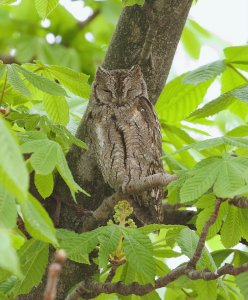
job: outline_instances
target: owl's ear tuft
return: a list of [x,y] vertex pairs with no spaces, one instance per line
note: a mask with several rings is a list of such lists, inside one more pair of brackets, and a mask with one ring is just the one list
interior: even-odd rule
[[132,66],[130,70],[129,71],[132,75],[133,76],[138,77],[142,76],[142,72],[141,67],[137,64],[133,66]]
[[96,79],[98,76],[102,76],[108,74],[108,71],[102,67],[98,67],[96,73]]

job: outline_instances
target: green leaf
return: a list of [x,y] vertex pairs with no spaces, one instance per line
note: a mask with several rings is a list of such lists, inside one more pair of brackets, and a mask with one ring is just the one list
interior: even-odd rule
[[2,230],[0,230],[0,254],[1,252],[0,259],[0,268],[2,268],[19,277],[21,276],[21,272],[20,270],[18,258],[15,250],[13,247],[10,236],[8,231]]
[[68,186],[74,199],[75,199],[75,193],[79,192],[79,191],[89,196],[89,194],[85,191],[74,181],[73,177],[69,168],[63,152],[60,146],[58,144],[57,151],[57,162],[56,166],[59,173],[64,180]]
[[17,211],[14,197],[9,194],[0,186],[0,228],[6,228],[10,229],[16,227]]
[[219,60],[214,62],[200,67],[195,70],[188,72],[184,78],[183,77],[183,82],[186,84],[192,84],[197,85],[201,83],[209,80],[214,78],[218,75],[224,72],[225,68],[226,68],[225,64],[223,60]]
[[29,182],[28,173],[22,156],[19,148],[12,134],[11,129],[7,125],[4,120],[0,118],[0,143],[1,147],[0,148],[0,157],[5,159],[1,159],[0,164],[0,172],[1,184],[11,195],[16,196],[19,200],[24,201],[27,197],[27,193]]
[[41,204],[40,204],[38,200],[36,199],[31,195],[30,194],[28,201],[21,203],[21,211],[24,219],[24,223],[26,228],[30,235],[39,240],[51,243],[55,245],[57,244],[57,241],[55,235],[55,229],[51,220],[48,214]]
[[228,214],[224,223],[221,230],[221,240],[223,244],[226,248],[229,248],[235,245],[240,241],[241,237],[240,223],[239,216],[239,210],[237,207],[233,206],[229,206]]
[[0,0],[0,5],[12,4],[13,3],[17,1],[15,0]]
[[187,117],[188,118],[195,120],[195,119],[200,118],[207,117],[217,113],[222,110],[225,109],[231,104],[238,100],[243,101],[247,103],[248,101],[248,86],[247,84],[243,86],[242,86],[223,94],[217,98],[208,103],[204,106],[201,108],[196,110]]
[[204,300],[208,299],[211,300],[216,300],[217,298],[217,285],[216,281],[208,281],[202,280],[198,280],[194,282],[194,284],[195,288],[198,295],[197,298],[197,300]]
[[225,56],[228,62],[248,62],[248,46],[246,45],[242,46],[234,46],[225,48],[224,51]]
[[239,209],[239,213],[240,229],[242,237],[246,239],[248,242],[248,230],[247,232],[248,224],[248,209],[242,208],[243,209]]
[[[227,213],[228,209],[228,203],[224,202],[226,203],[222,203],[216,221],[210,227],[208,232],[207,239],[209,239],[213,237],[219,232],[223,222],[223,220],[225,217]],[[214,202],[210,202],[210,206],[201,211],[197,216],[196,225],[198,234],[199,233],[200,234],[207,221],[208,221],[212,214],[214,210],[215,199],[214,197]]]
[[[177,237],[177,242],[182,251],[182,253],[186,255],[190,260],[193,256],[197,246],[199,239],[198,235],[192,230],[188,228],[184,228],[184,229],[180,231],[179,235]],[[207,268],[211,271],[215,270],[216,266],[214,262],[212,257],[208,251],[206,247],[204,247],[201,258],[200,259],[197,264],[198,266],[202,268]]]
[[40,283],[46,269],[48,261],[48,255],[49,245],[40,241],[34,240],[35,239],[30,239],[23,245],[19,251],[18,249],[18,253],[20,260],[21,268],[23,275],[23,277],[17,280],[11,293],[15,295],[26,294],[30,292],[32,288]]
[[[36,173],[43,175],[51,174],[55,167],[57,161],[56,161],[58,145],[56,142],[51,141],[47,139],[48,140],[38,141],[42,143],[45,143],[33,153],[30,159],[31,164],[34,169]],[[22,145],[22,149],[29,144],[33,143],[32,142],[28,143]]]
[[245,181],[242,177],[244,172],[248,170],[248,166],[244,159],[236,158],[230,159],[230,157],[228,156],[224,156],[221,163],[220,167],[221,173],[218,177],[214,186],[214,193],[219,197],[225,198],[227,197],[242,186],[245,185]]
[[229,92],[229,91],[234,89],[247,83],[247,80],[244,79],[243,75],[238,72],[234,67],[232,68],[227,66],[221,77],[221,92],[224,93]]
[[76,72],[73,70],[65,67],[59,66],[50,66],[47,68],[52,75],[64,86],[74,94],[84,98],[89,98],[90,94],[90,86],[88,83],[89,76],[85,74]]
[[42,197],[44,199],[48,198],[52,193],[53,192],[54,184],[53,174],[42,175],[40,174],[35,173],[35,175],[34,179],[35,185],[39,193]]
[[59,0],[35,0],[35,6],[37,11],[41,18],[45,19],[51,12],[55,9],[59,2]]
[[65,250],[67,254],[70,259],[77,262],[86,264],[90,264],[89,259],[89,254],[99,243],[99,237],[105,230],[108,231],[108,227],[100,227],[90,232],[79,234],[68,230],[62,229],[60,229],[56,231],[56,235],[59,242],[60,247]]
[[152,244],[148,236],[137,230],[133,229],[127,229],[123,231],[124,237],[123,247],[126,255],[127,262],[131,265],[135,272],[137,272],[141,278],[143,284],[148,283],[152,283],[154,282],[156,270],[154,262]]
[[100,235],[98,239],[99,239],[100,247],[99,254],[98,259],[99,257],[99,268],[104,268],[104,270],[107,266],[108,260],[109,255],[115,251],[120,241],[121,235],[122,237],[122,232],[118,226],[114,225],[110,226],[107,226],[110,228],[106,228],[106,230]]
[[240,291],[244,297],[244,300],[247,300],[248,298],[248,284],[247,286],[248,278],[248,272],[243,272],[245,273],[242,273],[236,276],[235,279],[236,283],[240,290]]
[[213,80],[209,80],[201,83],[196,86],[193,84],[184,84],[183,81],[186,74],[183,74],[170,82],[166,85],[161,94],[156,105],[156,109],[160,117],[168,123],[176,123],[180,121],[190,114],[198,105],[202,100]]
[[59,124],[66,126],[68,124],[69,120],[69,107],[67,102],[65,98],[60,96],[58,96],[46,95],[43,99],[44,106],[47,113],[50,119],[56,123]]
[[18,72],[22,73],[25,78],[34,86],[40,90],[46,93],[57,96],[67,96],[66,92],[65,91],[60,85],[53,81],[49,79],[39,75],[21,66],[15,65],[14,66]]
[[2,77],[5,72],[6,68],[6,65],[1,63],[1,60],[0,62],[0,79]]
[[7,65],[7,75],[8,81],[16,91],[20,93],[21,95],[26,96],[26,97],[31,95],[30,91],[29,90],[23,82],[23,81],[18,73],[14,67],[10,65]]
[[204,161],[208,162],[206,166],[205,166],[199,170],[197,170],[196,174],[192,177],[186,180],[182,187],[180,191],[180,194],[181,202],[189,202],[194,200],[198,198],[212,187],[216,179],[219,172],[221,161],[217,158],[209,158]]

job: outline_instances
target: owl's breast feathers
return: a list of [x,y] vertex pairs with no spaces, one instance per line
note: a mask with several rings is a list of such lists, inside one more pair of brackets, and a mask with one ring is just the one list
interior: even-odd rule
[[[157,173],[163,172],[163,168],[161,158],[161,136],[159,124],[152,105],[145,97],[136,98],[132,103],[129,103],[120,107],[114,106],[103,106],[95,110],[91,131],[92,143],[104,179],[113,189],[118,190],[123,184],[135,180]],[[163,195],[163,187],[150,190],[134,196],[141,206],[149,207],[153,220],[158,221],[161,213],[161,199]]]

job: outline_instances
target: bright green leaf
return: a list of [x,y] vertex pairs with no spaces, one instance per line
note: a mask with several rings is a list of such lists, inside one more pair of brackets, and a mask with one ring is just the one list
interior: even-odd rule
[[29,182],[28,175],[24,161],[19,148],[12,134],[10,129],[7,125],[4,120],[0,118],[0,146],[1,144],[0,151],[0,157],[5,159],[1,159],[0,164],[0,172],[1,184],[11,195],[15,196],[20,200],[25,200],[27,196],[27,191]]
[[129,229],[124,232],[124,239],[123,246],[127,261],[132,267],[142,278],[142,284],[154,282],[156,269],[155,268],[153,253],[152,244],[148,236],[134,229]]
[[30,239],[18,250],[18,254],[20,259],[21,268],[23,275],[23,277],[17,280],[14,287],[11,291],[14,295],[26,294],[30,292],[32,288],[40,283],[43,276],[45,272],[48,261],[48,257],[49,245],[40,241],[34,240],[35,239]]
[[51,195],[54,187],[54,181],[53,174],[49,173],[51,174],[43,175],[35,173],[35,175],[34,179],[35,185],[40,195],[45,199]]
[[26,96],[26,97],[31,95],[30,91],[24,83],[22,79],[14,67],[10,65],[8,65],[7,68],[7,77],[8,81],[16,91],[20,93],[21,95]]
[[90,87],[88,83],[89,76],[85,74],[76,72],[73,70],[65,67],[59,66],[49,66],[48,69],[51,74],[64,86],[74,94],[84,98],[89,98],[90,94]]
[[235,245],[240,241],[241,237],[241,233],[239,215],[239,210],[237,207],[233,206],[229,206],[229,210],[225,221],[222,227],[221,232],[221,240],[223,244],[226,248],[229,248]]
[[35,0],[35,6],[41,18],[45,19],[51,12],[55,9],[59,2],[59,0]]
[[51,243],[55,245],[57,244],[57,241],[55,235],[55,229],[51,220],[48,214],[41,204],[40,204],[38,200],[36,199],[31,195],[30,194],[28,201],[21,203],[21,211],[24,218],[24,223],[26,228],[30,235],[39,240]]
[[47,113],[50,119],[56,123],[59,124],[66,126],[69,121],[69,107],[67,102],[65,98],[60,96],[58,96],[46,95],[43,99],[44,106]]
[[17,211],[14,197],[9,194],[0,186],[0,228],[6,228],[10,229],[15,227],[16,225]]
[[8,231],[2,230],[0,232],[0,254],[1,252],[0,259],[0,267],[7,271],[20,277],[21,275],[18,258],[15,250],[12,245],[10,235],[9,237]]
[[183,82],[186,84],[192,84],[197,85],[201,83],[209,80],[214,78],[218,75],[224,72],[224,71],[226,67],[224,61],[220,60],[214,62],[200,67],[195,70],[188,72],[184,78],[183,77]]
[[183,81],[185,74],[183,74],[170,82],[166,85],[162,92],[156,105],[156,109],[160,117],[168,123],[176,123],[180,121],[190,114],[199,104],[202,100],[213,80],[209,80],[201,83],[196,86],[193,84],[184,84]]
[[53,81],[49,79],[39,75],[21,66],[15,65],[14,66],[18,72],[19,72],[34,86],[44,92],[52,95],[59,96],[67,96],[66,92],[65,91],[60,85]]

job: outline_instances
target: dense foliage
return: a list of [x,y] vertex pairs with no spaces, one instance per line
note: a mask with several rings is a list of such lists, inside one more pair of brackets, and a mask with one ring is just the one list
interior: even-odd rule
[[[75,181],[68,166],[65,155],[73,143],[87,151],[87,145],[75,137],[75,131],[89,99],[90,87],[96,67],[101,64],[121,9],[123,5],[144,4],[140,1],[125,0],[122,4],[119,0],[109,0],[101,2],[84,1],[85,5],[91,8],[92,17],[80,22],[55,0],[23,0],[15,6],[7,5],[16,1],[0,0],[0,34],[0,113],[0,299],[15,299],[17,295],[29,293],[33,287],[39,283],[47,266],[49,245],[66,250],[69,259],[84,264],[90,264],[89,253],[95,248],[99,249],[96,261],[100,270],[99,281],[105,281],[112,259],[126,260],[118,269],[113,281],[153,283],[156,276],[166,275],[174,265],[184,263],[193,256],[202,229],[213,212],[216,199],[220,198],[224,200],[215,222],[210,228],[203,253],[197,264],[197,269],[216,270],[226,261],[238,266],[248,261],[246,246],[248,239],[248,206],[239,207],[227,200],[248,195],[248,126],[247,122],[248,110],[248,46],[227,47],[223,51],[222,59],[176,77],[165,86],[156,105],[156,110],[160,119],[163,137],[164,162],[166,171],[177,174],[179,179],[168,186],[167,202],[196,210],[195,217],[190,222],[196,230],[180,225],[148,225],[137,229],[130,216],[131,209],[126,202],[120,202],[116,209],[115,219],[106,225],[90,232],[79,234],[63,229],[56,230],[51,219],[42,205],[29,191],[30,174],[34,174],[34,184],[45,203],[53,191],[55,177],[58,172],[69,188],[74,199],[77,192],[86,192]],[[192,280],[184,276],[169,284],[165,291],[158,293],[154,291],[141,299],[248,299],[247,279],[248,273],[242,273],[236,277],[229,275],[212,281]],[[216,38],[192,20],[188,20],[182,38],[182,43],[189,56],[198,59],[202,43]],[[219,97],[206,102],[205,97],[208,89],[217,81],[221,86]],[[96,299],[117,299],[112,295],[100,295]],[[20,225],[22,221],[31,238],[27,238]],[[127,299],[141,298],[133,295]],[[54,38],[51,43],[49,35]]]

